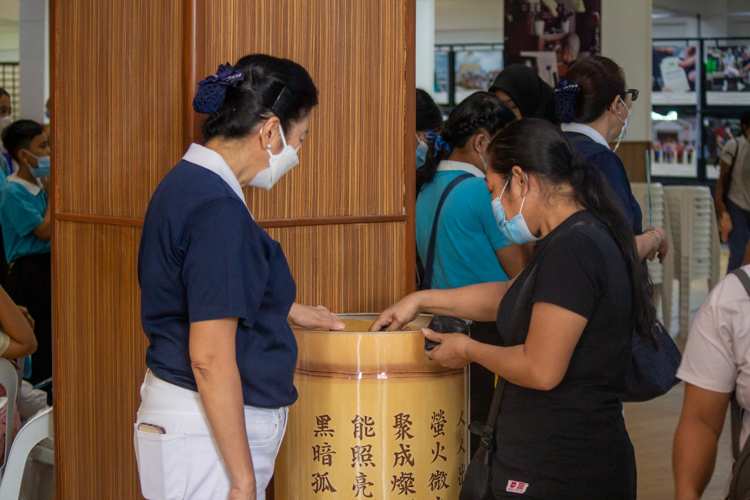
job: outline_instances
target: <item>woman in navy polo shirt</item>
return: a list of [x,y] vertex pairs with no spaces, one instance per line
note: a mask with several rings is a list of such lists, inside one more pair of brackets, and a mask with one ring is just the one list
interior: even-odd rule
[[[652,259],[658,254],[662,262],[669,248],[665,230],[659,226],[642,230],[642,210],[631,192],[631,187],[623,163],[615,153],[627,130],[638,91],[627,88],[624,71],[613,60],[600,56],[589,56],[574,63],[566,74],[567,81],[561,81],[555,93],[556,115],[563,130],[575,149],[583,155],[586,160],[597,166],[616,195],[635,236],[636,244],[641,259]],[[610,149],[609,143],[616,142],[614,151]]]
[[250,55],[239,60],[234,68],[226,64],[201,83],[193,104],[197,112],[209,114],[202,128],[206,146],[192,144],[182,160],[163,179],[151,199],[144,223],[139,256],[139,279],[142,297],[142,323],[150,343],[146,356],[147,374],[141,389],[141,403],[135,427],[135,445],[143,496],[149,499],[202,498],[261,499],[273,473],[274,463],[286,426],[287,407],[298,398],[292,381],[298,349],[288,321],[306,328],[344,329],[342,322],[324,308],[295,305],[296,287],[281,247],[256,224],[245,203],[241,186],[248,185],[268,190],[298,162],[297,153],[306,134],[311,111],[318,103],[317,90],[305,68],[293,62],[264,55]]

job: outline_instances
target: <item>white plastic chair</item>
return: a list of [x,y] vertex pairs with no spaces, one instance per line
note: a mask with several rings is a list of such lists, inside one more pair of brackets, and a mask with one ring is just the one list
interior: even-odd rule
[[[0,483],[0,500],[18,500],[20,492],[28,457],[39,443],[45,439],[53,437],[53,408],[50,407],[32,418],[21,429],[16,436],[6,463],[3,479]],[[37,459],[50,460],[43,454],[35,454]]]
[[2,478],[7,464],[13,438],[13,431],[14,419],[17,395],[20,382],[18,371],[11,361],[0,357],[0,386],[4,387],[7,395],[6,410],[6,434],[2,466],[0,466],[0,481]]
[[674,237],[675,272],[680,282],[679,313],[680,336],[684,338],[688,333],[690,325],[690,297],[692,280],[707,279],[710,292],[719,280],[720,270],[720,246],[713,197],[708,187],[695,187],[675,186],[664,188],[668,203],[670,220]]
[[674,236],[672,232],[666,198],[662,183],[651,183],[651,217],[649,217],[649,210],[648,187],[646,183],[631,183],[631,188],[634,196],[641,206],[643,214],[643,227],[647,228],[651,226],[664,228],[671,248],[667,255],[663,264],[657,260],[647,263],[649,272],[654,288],[654,305],[661,303],[662,309],[663,323],[667,331],[670,331],[671,323],[674,270]]

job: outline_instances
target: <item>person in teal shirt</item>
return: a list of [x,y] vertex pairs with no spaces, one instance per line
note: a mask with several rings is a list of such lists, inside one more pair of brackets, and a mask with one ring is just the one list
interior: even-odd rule
[[51,261],[50,256],[51,220],[48,200],[50,165],[50,150],[48,136],[40,124],[30,120],[19,120],[7,127],[2,134],[3,145],[19,167],[17,172],[8,176],[6,184],[0,192],[0,217],[5,255],[11,266],[7,279],[7,292],[17,304],[27,307],[30,314],[36,321],[35,328],[39,348],[32,356],[32,372],[29,380],[34,385],[52,376],[51,325]]
[[[418,194],[416,205],[416,235],[419,257],[426,270],[429,266],[428,250],[438,205],[447,187],[460,176],[466,176],[453,189],[446,198],[439,215],[431,279],[428,271],[421,288],[448,289],[489,282],[505,281],[518,275],[530,257],[530,253],[523,247],[511,244],[500,232],[491,205],[491,197],[485,182],[486,169],[491,160],[488,153],[488,147],[495,136],[508,124],[517,119],[510,107],[495,95],[487,92],[477,92],[465,99],[451,112],[440,136],[425,133],[425,138],[433,143],[435,154],[429,155],[424,165],[420,168],[419,177],[427,180]],[[470,419],[486,421],[494,389],[494,374],[477,363],[470,366]],[[497,345],[500,341],[495,323],[474,323],[471,328],[471,337],[481,342]],[[472,435],[471,454],[478,448],[479,438]]]

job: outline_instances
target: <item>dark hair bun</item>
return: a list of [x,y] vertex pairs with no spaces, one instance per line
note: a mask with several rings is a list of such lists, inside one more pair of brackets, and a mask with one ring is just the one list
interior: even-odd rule
[[198,112],[210,112],[202,128],[205,141],[215,137],[236,138],[246,137],[266,120],[273,116],[278,116],[284,131],[288,132],[291,126],[309,114],[313,107],[318,104],[318,92],[308,72],[300,65],[288,59],[282,59],[263,54],[255,54],[242,57],[233,67],[226,65],[223,74],[221,70],[205,80],[196,96]]

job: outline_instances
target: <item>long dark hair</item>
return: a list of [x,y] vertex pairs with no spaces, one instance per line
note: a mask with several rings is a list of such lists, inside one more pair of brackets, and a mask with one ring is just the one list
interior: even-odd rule
[[579,88],[573,98],[573,113],[561,114],[558,106],[557,118],[562,123],[574,122],[581,123],[591,123],[600,118],[618,96],[624,97],[627,90],[623,71],[613,60],[602,56],[590,56],[577,60],[567,71],[565,77],[569,84],[576,83]]
[[559,128],[542,119],[524,119],[508,125],[493,141],[490,148],[492,161],[489,168],[505,177],[510,176],[513,166],[519,166],[527,173],[532,174],[545,186],[554,191],[556,187],[571,186],[575,202],[588,210],[608,228],[625,260],[630,281],[634,316],[634,327],[643,340],[656,346],[652,330],[655,319],[655,311],[651,303],[648,287],[649,279],[647,270],[641,265],[633,235],[615,195],[596,166],[586,161],[580,153],[576,152]]
[[490,134],[489,141],[503,128],[517,118],[509,106],[494,94],[484,91],[473,93],[452,110],[447,120],[443,125],[442,140],[450,146],[450,150],[444,147],[440,148],[436,154],[430,153],[424,166],[417,170],[417,181],[418,191],[426,184],[432,181],[436,173],[439,163],[448,158],[452,150],[466,146],[470,138],[483,130]]
[[245,137],[255,130],[260,124],[274,115],[278,117],[285,133],[289,132],[291,126],[308,115],[314,106],[318,105],[318,92],[308,72],[300,65],[292,61],[263,54],[253,54],[242,58],[233,66],[235,71],[244,73],[244,78],[239,84],[227,87],[223,102],[217,111],[209,115],[202,127],[203,137],[207,141],[214,137],[235,138]]

